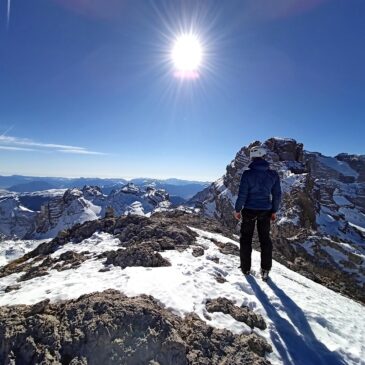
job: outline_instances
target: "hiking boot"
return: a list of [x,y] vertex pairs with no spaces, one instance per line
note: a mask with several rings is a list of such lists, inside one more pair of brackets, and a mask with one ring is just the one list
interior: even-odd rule
[[250,270],[246,270],[242,268],[240,268],[242,272],[245,276],[247,276],[251,274],[251,271]]
[[269,270],[267,270],[261,269],[261,277],[263,281],[267,281],[269,278]]

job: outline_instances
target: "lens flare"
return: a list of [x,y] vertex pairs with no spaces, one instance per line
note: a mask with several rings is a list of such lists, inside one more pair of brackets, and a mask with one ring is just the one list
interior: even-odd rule
[[177,38],[173,47],[171,54],[171,58],[174,65],[175,70],[175,74],[177,77],[188,78],[198,78],[198,70],[201,65],[203,56],[203,52],[201,44],[197,35],[191,34],[183,34]]

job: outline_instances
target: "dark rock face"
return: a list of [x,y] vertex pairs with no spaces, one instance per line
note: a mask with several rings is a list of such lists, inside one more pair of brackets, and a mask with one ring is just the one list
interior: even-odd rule
[[257,314],[252,311],[247,307],[240,307],[236,306],[233,302],[228,299],[223,297],[220,297],[215,299],[211,299],[206,302],[206,308],[209,313],[216,312],[221,312],[225,314],[229,314],[235,319],[240,322],[246,323],[249,327],[253,328],[256,327],[260,329],[266,329],[266,324],[262,316]]
[[171,265],[168,260],[164,259],[159,253],[154,251],[150,246],[142,245],[135,246],[129,247],[125,249],[120,249],[116,251],[111,251],[106,253],[105,255],[107,259],[105,263],[107,265],[112,264],[116,266],[119,266],[124,269],[124,268],[133,266],[154,267],[169,266]]
[[303,144],[297,142],[293,139],[285,139],[269,138],[265,143],[270,150],[278,156],[278,161],[292,161],[303,162]]
[[214,364],[269,365],[268,361],[263,358],[265,353],[272,350],[265,340],[255,335],[235,335],[226,330],[218,330],[207,325],[193,314],[182,319],[161,307],[152,297],[144,295],[137,297],[129,298],[114,290],[109,290],[104,292],[85,295],[75,300],[54,304],[44,301],[32,306],[21,305],[0,308],[0,363],[5,365],[16,364],[43,365],[80,364],[90,365],[111,364],[158,364],[163,365]]

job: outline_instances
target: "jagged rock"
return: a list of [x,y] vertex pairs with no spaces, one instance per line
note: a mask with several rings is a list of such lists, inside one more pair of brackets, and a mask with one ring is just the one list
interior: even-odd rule
[[87,258],[84,253],[77,253],[72,251],[68,251],[63,253],[57,258],[53,258],[49,256],[38,257],[39,261],[44,260],[39,264],[33,266],[34,262],[26,263],[18,267],[19,271],[24,272],[24,274],[17,280],[24,281],[32,279],[36,277],[44,276],[49,274],[49,270],[51,269],[59,271],[78,268]]
[[218,241],[213,238],[210,238],[211,241],[217,246],[218,246],[220,252],[224,254],[229,254],[237,256],[241,255],[240,254],[240,250],[238,246],[230,242],[223,243]]
[[206,259],[214,262],[217,264],[218,264],[220,260],[219,257],[213,256],[207,256]]
[[104,265],[108,265],[112,264],[116,266],[120,266],[123,269],[127,267],[133,266],[154,267],[169,266],[171,265],[168,260],[164,259],[159,253],[154,251],[150,246],[143,245],[134,246],[128,247],[124,249],[120,249],[116,251],[110,251],[105,254],[107,259]]
[[227,330],[221,330],[210,327],[195,315],[190,315],[183,319],[162,308],[154,298],[145,295],[129,298],[114,290],[109,290],[104,292],[85,295],[78,299],[54,304],[45,301],[32,306],[23,305],[0,307],[0,363],[5,365],[16,364],[49,364],[81,364],[85,365],[114,364],[158,364],[162,365],[211,364],[269,365],[270,363],[262,357],[266,352],[271,351],[270,345],[263,339],[255,335],[235,335]]
[[[271,138],[263,143],[268,152],[267,159],[273,169],[277,170],[281,178],[283,194],[282,204],[277,215],[277,220],[271,229],[274,246],[273,256],[276,260],[294,270],[331,288],[358,300],[364,301],[364,279],[365,264],[361,258],[365,256],[365,214],[365,156],[341,154],[331,158],[316,152],[303,151],[303,144],[289,138]],[[234,205],[236,200],[242,173],[250,164],[249,151],[253,146],[260,145],[261,141],[255,141],[247,147],[243,147],[236,155],[233,161],[227,166],[225,175],[213,183],[202,192],[196,195],[189,203],[193,203],[207,216],[217,219],[234,232],[239,233],[240,225],[233,217]],[[314,236],[318,239],[325,238],[322,245],[317,245],[314,258],[309,248]],[[257,233],[254,234],[254,247],[259,249]],[[218,242],[221,252],[229,252],[228,248]],[[298,256],[308,263],[299,265]],[[336,255],[344,256],[344,259],[337,262]],[[237,250],[232,246],[232,254],[238,254]],[[352,252],[358,252],[357,256],[351,258]],[[336,272],[336,282],[332,283],[334,276],[333,272]],[[343,281],[347,282],[344,286],[336,284]],[[345,246],[350,248],[343,250]],[[347,270],[351,267],[351,273]]]
[[79,253],[72,251],[68,251],[66,252],[61,254],[58,259],[53,262],[57,263],[51,268],[58,271],[60,271],[78,268],[87,258],[84,253]]
[[256,327],[260,329],[266,329],[266,324],[262,316],[255,313],[246,306],[242,307],[235,306],[233,302],[228,299],[223,297],[218,297],[220,298],[211,299],[206,302],[206,307],[207,311],[211,313],[216,312],[221,312],[225,314],[229,314],[238,321],[246,323],[249,327],[253,328]]
[[152,219],[146,219],[131,221],[133,220],[128,220],[124,228],[118,236],[118,237],[123,245],[127,246],[153,238],[156,240],[163,239],[171,239],[174,243],[174,245],[189,246],[194,243],[196,235],[195,233],[185,226],[181,225],[177,222],[171,226],[170,222],[160,221],[151,217]]
[[193,246],[192,255],[195,257],[203,256],[204,254],[204,250],[203,248],[199,246],[195,246],[194,248]]

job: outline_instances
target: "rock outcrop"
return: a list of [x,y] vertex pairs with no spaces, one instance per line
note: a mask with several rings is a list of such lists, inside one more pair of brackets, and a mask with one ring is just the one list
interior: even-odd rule
[[218,297],[220,298],[211,299],[206,302],[207,311],[211,313],[216,312],[221,312],[225,314],[229,314],[235,319],[240,322],[246,323],[249,327],[253,328],[256,327],[260,329],[266,329],[266,324],[263,318],[259,315],[255,313],[251,310],[247,306],[241,307],[236,306],[233,302],[228,299],[223,297]]
[[146,244],[144,245],[139,245],[133,246],[115,251],[106,252],[103,256],[107,258],[105,264],[106,265],[110,265],[119,266],[123,269],[127,267],[137,266],[148,267],[153,267],[170,266],[169,261],[163,258],[159,253],[154,251],[153,248]]
[[220,330],[209,326],[195,315],[190,315],[183,319],[162,308],[154,298],[144,295],[130,298],[113,289],[104,292],[85,295],[77,299],[53,304],[46,300],[31,306],[21,305],[0,308],[0,363],[5,365],[16,364],[42,364],[46,365],[77,364],[81,365],[118,364],[158,364],[162,365],[215,364],[268,365],[268,361],[263,358],[266,352],[271,351],[270,345],[263,339],[255,335],[236,335],[227,330]]

